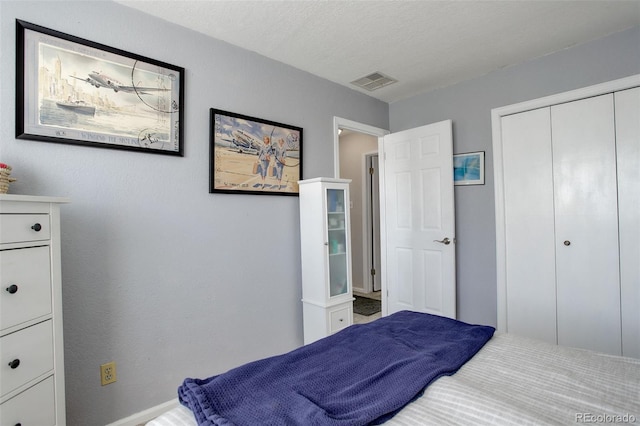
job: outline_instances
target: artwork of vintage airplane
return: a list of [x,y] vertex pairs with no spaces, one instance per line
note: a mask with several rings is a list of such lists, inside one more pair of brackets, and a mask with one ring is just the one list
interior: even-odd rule
[[253,136],[242,130],[234,130],[232,133],[232,139],[228,140],[236,146],[239,152],[244,152],[251,153],[255,154],[260,148],[261,142]]
[[127,86],[115,79],[109,76],[99,72],[93,71],[85,78],[76,77],[71,75],[70,77],[86,82],[98,88],[104,87],[112,89],[116,92],[134,93],[141,94],[150,94],[146,92],[157,91],[168,91],[171,89],[134,86]]

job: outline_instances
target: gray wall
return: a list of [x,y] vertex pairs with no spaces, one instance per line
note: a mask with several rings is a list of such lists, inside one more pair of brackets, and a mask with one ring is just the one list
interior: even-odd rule
[[[388,129],[388,105],[309,74],[111,2],[56,2],[0,1],[1,94],[0,105],[0,161],[13,165],[12,193],[71,197],[72,203],[62,208],[63,294],[68,424],[82,426],[103,425],[177,397],[176,390],[185,377],[206,377],[253,359],[284,352],[302,344],[298,197],[208,194],[209,108],[214,107],[304,128],[304,178],[333,175],[333,116],[337,116]],[[184,158],[14,139],[15,25],[16,18],[186,68]],[[116,361],[119,381],[100,387],[99,364]]]
[[390,109],[390,130],[394,132],[447,119],[453,119],[454,153],[485,151],[486,173],[484,186],[455,187],[458,316],[462,321],[496,325],[496,286],[494,192],[491,123],[491,109],[612,80],[640,73],[640,26],[635,28],[515,66],[493,72],[482,77],[391,104]]

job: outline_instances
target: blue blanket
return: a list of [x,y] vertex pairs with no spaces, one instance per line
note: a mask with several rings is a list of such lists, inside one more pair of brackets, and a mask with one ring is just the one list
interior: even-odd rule
[[287,353],[246,364],[222,374],[205,379],[186,379],[178,390],[180,402],[192,410],[200,426],[225,425],[249,426],[260,425],[359,425],[378,424],[390,418],[407,404],[422,394],[426,386],[440,376],[453,374],[491,338],[495,330],[490,326],[471,325],[443,317],[407,311],[402,311],[367,324],[351,326],[333,335]]

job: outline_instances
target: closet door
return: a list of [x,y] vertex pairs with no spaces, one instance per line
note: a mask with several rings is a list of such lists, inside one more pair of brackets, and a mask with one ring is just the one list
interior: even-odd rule
[[558,344],[591,349],[612,354],[621,354],[620,285],[619,270],[617,188],[616,175],[616,155],[613,94],[609,94],[558,105],[551,107],[552,143],[556,234],[557,320]]
[[507,332],[535,338],[556,344],[556,303],[553,173],[552,166],[550,108],[546,107],[508,116],[502,118],[504,186],[505,212],[505,245],[508,261],[505,268],[507,287],[506,295],[507,313]]
[[623,340],[622,355],[640,358],[640,268],[639,264],[640,254],[640,88],[634,88],[615,93],[616,132],[618,179],[618,189],[620,244],[621,302],[622,332]]

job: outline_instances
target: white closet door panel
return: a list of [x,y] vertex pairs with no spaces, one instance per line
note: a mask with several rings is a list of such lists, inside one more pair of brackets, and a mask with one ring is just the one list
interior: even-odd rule
[[551,107],[556,223],[557,285],[557,312],[558,344],[586,348],[612,354],[621,354],[621,335],[616,164],[613,94],[558,105]]
[[617,152],[620,250],[621,298],[622,333],[622,355],[640,358],[640,88],[635,88],[615,93],[616,134]]
[[506,242],[506,249],[508,260],[506,269],[507,293],[507,331],[543,340],[556,344],[556,303],[553,178],[552,167],[550,112],[549,107],[503,117],[502,123]]

